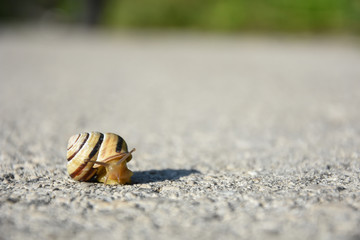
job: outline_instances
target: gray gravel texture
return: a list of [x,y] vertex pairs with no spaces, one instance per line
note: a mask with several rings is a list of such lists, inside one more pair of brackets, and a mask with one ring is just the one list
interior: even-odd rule
[[[360,48],[356,39],[281,37],[223,36],[173,33],[121,33],[89,32],[77,29],[26,28],[18,29],[0,29],[0,239],[275,239],[360,239]],[[92,130],[116,133],[124,137],[130,148],[138,148],[128,167],[135,172],[132,185],[108,186],[99,183],[73,181],[67,174],[65,157],[67,140],[73,134]]]

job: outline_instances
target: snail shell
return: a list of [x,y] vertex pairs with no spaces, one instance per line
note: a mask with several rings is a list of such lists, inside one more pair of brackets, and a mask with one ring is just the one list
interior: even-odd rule
[[103,134],[99,132],[91,132],[89,133],[80,133],[69,138],[67,149],[67,169],[70,176],[72,178],[79,181],[88,181],[95,176],[98,181],[107,184],[121,184],[130,183],[131,177],[134,174],[127,168],[126,163],[133,159],[131,154],[135,149],[129,152],[127,145],[123,138],[115,134],[111,133]]

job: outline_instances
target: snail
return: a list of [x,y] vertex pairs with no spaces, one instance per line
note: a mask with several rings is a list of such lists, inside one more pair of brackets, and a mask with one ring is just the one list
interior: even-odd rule
[[72,179],[80,181],[88,181],[95,176],[98,182],[102,182],[105,184],[123,184],[130,183],[131,177],[134,173],[128,169],[126,164],[132,159],[132,154],[135,150],[135,148],[128,152],[128,148],[126,143],[123,138],[118,135],[111,133],[103,134],[99,132],[93,132],[87,133],[87,132],[71,136],[68,142],[67,151],[67,169],[70,176]]

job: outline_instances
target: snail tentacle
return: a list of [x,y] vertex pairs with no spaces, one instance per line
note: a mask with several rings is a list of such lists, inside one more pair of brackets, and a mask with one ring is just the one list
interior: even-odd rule
[[106,166],[110,166],[108,165],[110,164],[102,162],[98,161],[87,160],[84,162],[88,163],[87,162],[95,163],[106,167]]
[[137,149],[133,148],[132,150],[125,155],[118,161],[117,161],[116,165],[119,165],[129,157],[132,153],[133,152]]

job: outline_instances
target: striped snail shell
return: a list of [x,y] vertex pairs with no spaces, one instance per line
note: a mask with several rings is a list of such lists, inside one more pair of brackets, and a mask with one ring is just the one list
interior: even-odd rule
[[132,159],[132,153],[135,149],[129,152],[127,145],[123,138],[115,134],[111,133],[103,134],[99,132],[92,132],[88,133],[80,133],[69,138],[67,149],[67,169],[70,176],[72,179],[80,181],[88,181],[95,176],[98,181],[107,184],[123,184],[130,183],[131,177],[134,174],[128,169],[126,164]]

